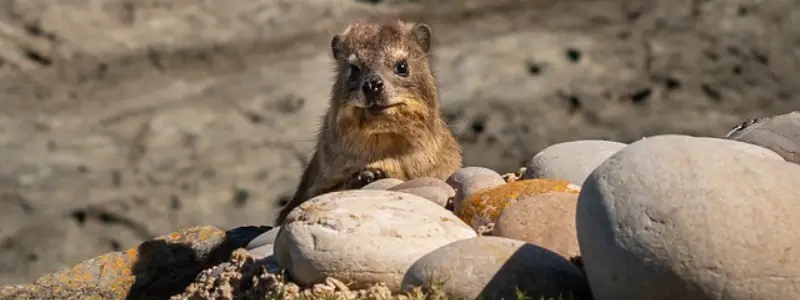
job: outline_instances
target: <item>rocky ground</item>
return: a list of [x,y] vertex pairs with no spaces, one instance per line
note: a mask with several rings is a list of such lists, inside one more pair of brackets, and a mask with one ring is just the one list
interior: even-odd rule
[[572,299],[589,300],[634,299],[741,300],[794,299],[800,296],[800,253],[794,233],[800,230],[800,220],[792,210],[800,182],[800,111],[786,114],[747,120],[724,136],[710,137],[671,134],[650,136],[628,144],[604,140],[578,140],[550,145],[529,159],[517,172],[502,175],[489,168],[471,166],[459,169],[445,180],[426,177],[404,181],[387,177],[358,189],[322,194],[293,209],[281,227],[245,226],[226,231],[209,225],[187,228],[143,242],[135,248],[101,255],[38,278],[30,284],[0,286],[0,299],[308,299]]
[[391,16],[430,23],[434,31],[436,65],[444,111],[465,150],[465,165],[486,167],[501,173],[514,171],[544,147],[563,141],[593,138],[629,143],[645,136],[668,133],[721,136],[744,119],[787,112],[798,107],[800,40],[800,4],[791,0],[595,1],[512,1],[508,0],[434,1],[313,1],[309,0],[161,1],[77,1],[11,0],[0,3],[0,137],[0,284],[30,282],[43,275],[103,253],[137,247],[142,241],[183,228],[202,225],[230,228],[245,225],[268,225],[294,188],[312,145],[311,138],[317,118],[323,111],[331,77],[327,46],[331,35],[352,19]]

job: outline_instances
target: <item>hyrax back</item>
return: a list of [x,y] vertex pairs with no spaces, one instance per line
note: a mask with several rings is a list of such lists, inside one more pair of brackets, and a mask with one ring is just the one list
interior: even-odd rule
[[429,58],[431,47],[431,30],[427,24],[411,24],[396,20],[384,24],[359,22],[352,24],[331,39],[331,53],[335,61],[336,77],[331,91],[330,104],[317,137],[315,153],[306,168],[294,197],[279,214],[277,224],[282,224],[290,211],[305,201],[320,194],[345,189],[354,189],[381,178],[390,177],[406,180],[422,177],[446,178],[462,166],[461,149],[440,114],[436,86]]

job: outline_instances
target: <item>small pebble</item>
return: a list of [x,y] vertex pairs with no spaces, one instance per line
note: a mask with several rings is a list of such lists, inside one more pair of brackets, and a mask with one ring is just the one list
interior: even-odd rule
[[363,190],[386,190],[394,186],[395,186],[404,182],[403,180],[395,178],[385,178],[373,182],[368,184],[361,188]]
[[507,182],[512,182],[523,179],[522,177],[526,171],[526,167],[520,167],[516,172],[512,173],[508,173],[501,175],[503,179]]
[[409,268],[403,280],[403,288],[407,290],[416,286],[429,287],[433,284],[440,284],[448,296],[455,299],[518,299],[518,291],[524,293],[527,299],[592,299],[587,284],[580,270],[566,259],[551,251],[528,243],[507,238],[486,236],[460,240],[441,247],[422,257]]
[[571,258],[580,254],[575,226],[575,214],[578,195],[573,193],[550,192],[521,198],[515,203],[503,210],[493,229],[493,235],[510,238],[534,244],[546,248],[567,258]]
[[442,180],[436,178],[426,177],[418,178],[399,184],[388,189],[391,191],[397,191],[414,194],[430,200],[442,206],[446,206],[449,199],[455,195],[455,191],[446,183]]
[[447,179],[446,182],[448,184],[457,192],[465,180],[472,177],[477,176],[483,175],[488,176],[497,176],[501,178],[503,177],[500,174],[493,170],[487,168],[481,167],[465,167],[458,170]]
[[398,184],[386,190],[398,190],[414,188],[425,187],[430,187],[438,189],[445,193],[448,198],[455,196],[455,192],[453,188],[444,181],[440,179],[436,178],[428,177],[423,177],[419,178],[416,178],[403,183]]

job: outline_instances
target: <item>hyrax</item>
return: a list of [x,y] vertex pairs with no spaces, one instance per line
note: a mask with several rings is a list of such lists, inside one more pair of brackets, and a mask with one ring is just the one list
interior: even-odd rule
[[422,177],[432,177],[445,179],[462,166],[461,149],[441,116],[437,96],[437,90],[429,58],[431,51],[431,28],[423,23],[413,24],[395,20],[384,24],[357,22],[350,25],[341,33],[333,36],[330,47],[335,63],[336,74],[330,97],[329,107],[323,119],[312,159],[305,169],[293,199],[280,212],[276,224],[281,225],[290,211],[312,197],[337,190],[356,189],[376,180],[389,177],[406,180]]

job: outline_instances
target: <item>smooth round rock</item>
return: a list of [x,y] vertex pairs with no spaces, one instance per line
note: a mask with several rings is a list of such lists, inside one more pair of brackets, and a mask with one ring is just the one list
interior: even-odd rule
[[414,194],[430,200],[444,207],[447,203],[449,199],[455,196],[455,192],[453,188],[441,179],[429,177],[423,177],[419,178],[416,178],[392,187],[386,190],[395,191],[401,191]]
[[413,194],[427,199],[443,207],[447,206],[448,198],[449,200],[448,193],[444,190],[439,188],[428,186],[424,186],[420,187],[416,187],[401,189],[389,189],[393,191],[408,193]]
[[251,249],[248,250],[250,253],[254,258],[259,259],[270,257],[274,255],[274,245],[272,244],[267,244],[262,246],[261,246]]
[[495,223],[497,219],[504,209],[521,198],[523,198],[549,192],[564,192],[577,194],[580,190],[580,187],[564,180],[540,179],[530,179],[511,182],[492,188],[480,191],[466,198],[461,204],[461,208],[456,213],[459,217],[476,230],[480,230]]
[[526,163],[526,169],[522,179],[529,179],[542,178],[566,180],[575,184],[581,185],[588,175],[601,163],[619,150],[627,146],[627,144],[612,141],[600,140],[580,140],[555,144],[545,148],[538,153]]
[[506,181],[498,174],[497,176],[493,175],[479,175],[468,178],[462,182],[456,193],[453,203],[454,210],[458,215],[463,209],[463,203],[466,198],[480,191],[506,184]]
[[289,214],[275,241],[275,256],[280,266],[288,271],[294,281],[302,285],[319,283],[329,276],[352,284],[350,288],[362,288],[381,282],[394,291],[398,291],[404,273],[416,260],[433,250],[454,241],[477,236],[476,232],[449,211],[427,199],[403,192],[375,190],[349,190],[320,195],[302,204]]
[[739,141],[756,145],[772,150],[781,156],[784,160],[796,163],[800,163],[800,112],[795,111],[789,113],[770,117],[753,119],[743,123],[732,130],[727,136],[728,139]]
[[281,226],[276,226],[261,234],[255,238],[251,240],[245,248],[245,249],[249,250],[258,247],[270,244],[274,244],[275,237],[279,231]]
[[262,258],[267,257],[273,255],[274,251],[274,247],[273,247],[276,236],[280,229],[280,226],[277,226],[263,233],[252,240],[248,244],[245,248],[247,250],[256,258]]
[[579,269],[564,258],[548,250],[529,243],[501,237],[484,236],[454,242],[437,249],[421,258],[410,267],[403,280],[403,289],[408,290],[417,286],[429,287],[433,284],[440,284],[446,294],[455,299],[517,299],[517,288],[530,299],[590,299],[589,288]]
[[578,195],[574,193],[551,192],[521,198],[502,211],[493,229],[493,235],[510,238],[534,244],[555,252],[567,258],[580,255],[575,226],[575,215]]
[[469,178],[477,176],[496,176],[502,178],[502,176],[494,170],[482,167],[476,167],[465,167],[458,170],[451,175],[446,181],[455,191],[458,191],[462,184]]
[[444,181],[440,179],[431,177],[419,177],[421,178],[416,178],[403,183],[401,183],[390,188],[387,190],[397,190],[414,188],[425,187],[430,187],[439,189],[446,193],[448,197],[453,197],[455,193],[454,189]]
[[800,166],[760,155],[759,146],[724,139],[669,135],[659,135],[635,142],[603,162],[587,179],[580,194],[576,215],[576,226],[583,264],[596,299],[675,299],[698,300],[724,299],[733,300],[800,299],[800,216],[797,211],[800,188]]
[[397,178],[384,178],[379,180],[378,180],[368,184],[361,188],[363,190],[386,190],[399,184],[401,184],[405,181]]

